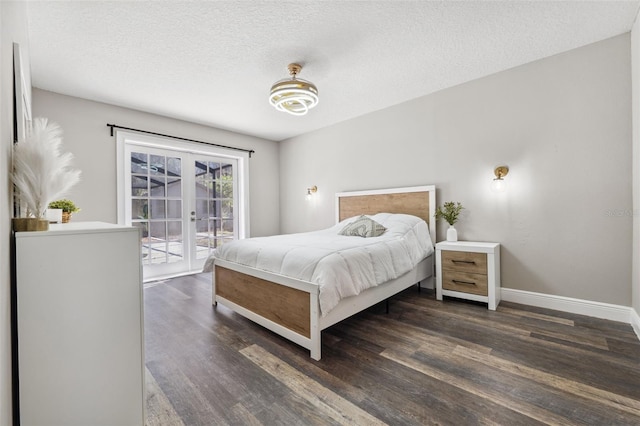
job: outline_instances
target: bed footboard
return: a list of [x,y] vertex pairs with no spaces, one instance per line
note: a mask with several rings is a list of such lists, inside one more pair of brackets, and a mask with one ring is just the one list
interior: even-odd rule
[[279,324],[310,339],[310,294],[301,290],[284,286],[222,267],[215,266],[216,295],[243,307],[269,320]]
[[213,279],[213,305],[220,303],[247,318],[309,350],[312,359],[320,360],[321,337],[319,322],[318,288],[312,284],[287,277],[265,273],[264,278],[261,271],[216,259],[214,264]]
[[321,354],[321,330],[326,328],[366,308],[382,301],[432,275],[433,269],[433,254],[423,260],[417,267],[402,276],[383,285],[370,288],[361,294],[343,299],[325,318],[320,315],[318,299],[318,287],[314,284],[216,259],[213,272],[213,304],[220,303],[247,318],[309,350],[313,359],[320,360]]

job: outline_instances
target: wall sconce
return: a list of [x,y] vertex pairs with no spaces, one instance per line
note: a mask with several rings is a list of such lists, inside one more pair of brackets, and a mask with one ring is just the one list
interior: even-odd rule
[[308,188],[307,187],[307,191],[306,198],[307,200],[311,200],[312,196],[312,194],[314,194],[316,193],[318,189],[316,185],[313,186]]
[[509,170],[508,166],[498,166],[494,169],[494,173],[496,177],[491,184],[491,190],[494,192],[502,192],[506,191],[507,186],[506,181],[502,178],[508,174]]

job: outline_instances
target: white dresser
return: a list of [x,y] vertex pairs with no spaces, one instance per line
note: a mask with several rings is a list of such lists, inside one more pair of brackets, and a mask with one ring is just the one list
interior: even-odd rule
[[83,426],[144,425],[144,404],[143,306],[139,240],[138,229],[99,222],[73,222],[65,224],[51,225],[48,232],[15,232],[19,398],[20,426],[47,425]]

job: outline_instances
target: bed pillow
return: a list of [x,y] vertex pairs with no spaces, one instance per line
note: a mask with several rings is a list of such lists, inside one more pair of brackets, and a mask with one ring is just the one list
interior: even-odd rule
[[382,235],[386,230],[386,228],[372,219],[364,215],[362,215],[354,221],[345,226],[339,233],[339,235],[352,236],[357,236],[366,238],[371,237],[376,237]]

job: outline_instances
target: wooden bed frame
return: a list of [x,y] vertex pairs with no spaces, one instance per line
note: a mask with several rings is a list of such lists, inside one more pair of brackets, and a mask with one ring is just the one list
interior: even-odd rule
[[[366,290],[358,295],[343,299],[325,317],[321,316],[319,304],[319,286],[313,283],[218,259],[214,259],[213,278],[213,305],[221,304],[276,333],[310,350],[311,358],[319,361],[321,357],[321,331],[373,305],[385,300],[403,290],[432,276],[434,272],[434,253],[421,262],[417,267],[398,278]],[[436,229],[434,217],[436,205],[434,185],[366,191],[336,193],[336,217],[337,221],[361,214],[370,215],[383,212],[412,214],[423,219],[428,223],[432,242],[436,242]]]

